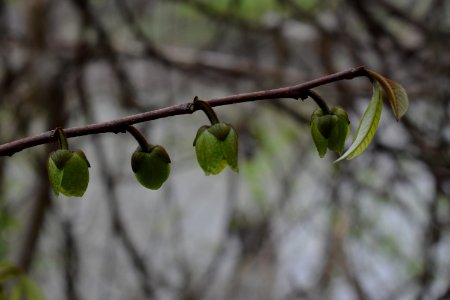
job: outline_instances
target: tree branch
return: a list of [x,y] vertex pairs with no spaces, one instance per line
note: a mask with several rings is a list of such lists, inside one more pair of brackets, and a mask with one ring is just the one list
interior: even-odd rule
[[[311,95],[310,89],[337,81],[352,79],[356,77],[368,76],[365,66],[363,66],[328,75],[293,86],[261,91],[240,94],[211,99],[207,101],[211,107],[227,105],[253,101],[284,98],[303,99]],[[125,132],[128,126],[139,123],[157,119],[186,114],[191,114],[198,109],[190,103],[183,103],[155,110],[133,115],[110,121],[65,129],[64,130],[68,138],[110,132],[114,133]],[[0,145],[0,156],[10,156],[19,151],[36,146],[52,142],[58,139],[54,129],[37,135],[20,139]],[[320,107],[322,103],[317,103]],[[316,101],[315,97],[312,98]]]

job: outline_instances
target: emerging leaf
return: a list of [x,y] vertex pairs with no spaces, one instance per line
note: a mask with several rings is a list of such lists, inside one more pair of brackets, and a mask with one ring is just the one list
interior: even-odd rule
[[387,98],[392,110],[397,121],[405,114],[409,106],[409,102],[407,94],[404,88],[398,83],[392,80],[386,78],[378,73],[371,70],[367,69],[368,74],[379,83],[384,90],[387,96]]
[[367,147],[370,143],[377,129],[381,114],[382,108],[382,95],[381,88],[377,81],[373,84],[373,95],[371,100],[361,119],[361,120],[354,138],[352,144],[348,150],[338,159],[334,162],[338,162],[346,158],[351,159],[362,153]]
[[161,146],[152,146],[150,152],[146,152],[139,146],[132,155],[131,162],[132,170],[140,184],[149,189],[155,190],[159,189],[168,178],[170,174],[170,158],[165,149]]

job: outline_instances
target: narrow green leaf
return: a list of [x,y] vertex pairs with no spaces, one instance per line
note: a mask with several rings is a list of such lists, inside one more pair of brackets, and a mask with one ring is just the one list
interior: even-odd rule
[[338,162],[346,158],[351,159],[362,153],[367,147],[370,143],[377,129],[381,114],[382,108],[382,95],[381,88],[377,81],[375,81],[373,87],[373,95],[371,100],[361,119],[361,120],[354,138],[352,144],[348,150],[338,159],[334,162]]
[[369,75],[374,79],[380,83],[386,94],[387,98],[395,117],[397,121],[405,114],[409,106],[409,102],[407,94],[404,88],[398,83],[385,77],[378,73],[372,70],[366,69]]

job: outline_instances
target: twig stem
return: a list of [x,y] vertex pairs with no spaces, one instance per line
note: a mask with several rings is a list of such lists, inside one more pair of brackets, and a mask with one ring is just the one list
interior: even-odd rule
[[[365,66],[361,66],[352,69],[320,77],[316,79],[292,86],[268,90],[240,94],[211,99],[207,102],[211,107],[235,104],[252,101],[265,100],[284,98],[292,98],[296,99],[303,98],[310,95],[310,89],[337,81],[353,79],[357,77],[368,76]],[[155,110],[133,115],[118,119],[106,122],[64,129],[67,138],[110,132],[114,133],[125,132],[130,125],[157,119],[170,117],[175,115],[192,114],[197,108],[191,103],[183,103]],[[0,145],[0,156],[10,156],[21,150],[48,143],[55,141],[57,138],[52,130],[33,136],[20,139]]]

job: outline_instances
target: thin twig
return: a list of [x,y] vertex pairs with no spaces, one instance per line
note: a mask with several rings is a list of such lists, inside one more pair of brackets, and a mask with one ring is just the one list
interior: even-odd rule
[[[292,86],[268,90],[240,94],[211,99],[207,101],[211,107],[227,105],[253,101],[286,98],[303,99],[310,95],[310,89],[338,81],[352,79],[356,77],[367,76],[366,68],[363,66],[320,77],[316,79]],[[128,126],[139,123],[157,119],[186,114],[191,114],[197,110],[191,103],[183,103],[155,110],[133,115],[110,121],[65,129],[64,130],[68,138],[110,132],[114,133],[125,132]],[[37,135],[20,139],[4,144],[0,145],[0,156],[10,156],[19,151],[39,145],[48,143],[58,140],[53,130]]]

